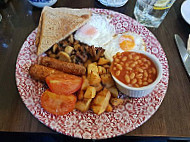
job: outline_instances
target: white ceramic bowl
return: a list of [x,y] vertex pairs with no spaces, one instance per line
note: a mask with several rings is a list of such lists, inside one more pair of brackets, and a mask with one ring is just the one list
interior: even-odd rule
[[58,0],[28,0],[28,2],[32,4],[32,5],[37,7],[42,8],[45,6],[50,6],[54,5],[57,1]]
[[123,83],[117,79],[117,78],[112,75],[113,78],[116,83],[117,88],[123,93],[130,97],[134,97],[136,98],[143,97],[149,94],[150,93],[151,93],[154,88],[160,81],[162,77],[162,66],[158,59],[153,55],[147,52],[143,51],[132,51],[134,52],[141,53],[145,55],[151,59],[155,65],[157,70],[157,76],[156,80],[152,83],[146,86],[137,88],[128,86]]

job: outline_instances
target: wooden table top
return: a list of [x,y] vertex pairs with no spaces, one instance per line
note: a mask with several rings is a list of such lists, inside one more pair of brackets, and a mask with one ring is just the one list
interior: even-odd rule
[[[37,27],[41,11],[42,10],[34,7],[25,0],[10,0],[7,5],[0,9],[0,13],[2,14],[3,18],[0,24],[0,131],[11,132],[42,132],[53,133],[55,132],[41,123],[31,114],[25,106],[20,97],[16,86],[15,77],[15,66],[18,53],[26,37]],[[180,8],[183,0],[176,0],[175,4],[172,7],[161,25],[158,29],[148,28],[157,38],[164,50],[168,59],[169,65],[169,71],[170,75],[168,89],[165,97],[159,109],[148,121],[138,128],[127,134],[129,136],[163,136],[186,137],[190,137],[190,84],[189,79],[181,61],[174,39],[174,34],[179,34],[186,43],[190,32],[190,27],[183,19],[180,12]],[[90,7],[111,9],[127,15],[134,18],[133,12],[136,0],[129,0],[127,4],[120,8],[109,8],[102,5],[96,0],[90,0],[86,1],[82,0],[59,0],[53,7],[60,6],[78,8],[88,8]]]

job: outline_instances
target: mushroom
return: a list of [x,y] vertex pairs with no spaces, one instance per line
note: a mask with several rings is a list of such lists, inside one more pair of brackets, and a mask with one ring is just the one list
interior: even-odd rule
[[93,60],[95,61],[99,60],[99,58],[103,55],[104,51],[106,50],[100,47],[96,48],[98,47],[95,48],[94,46],[92,46],[88,48],[90,54]]
[[52,52],[55,53],[56,53],[56,52],[58,48],[58,44],[54,44],[52,48]]
[[80,58],[84,64],[86,62],[88,58],[86,54],[81,54],[78,50],[76,53],[76,56]]
[[68,39],[68,40],[72,45],[74,42],[73,34],[71,34]]
[[66,46],[65,48],[65,52],[70,55],[74,49],[74,48],[70,46]]
[[61,51],[57,54],[59,55],[57,55],[59,60],[67,62],[71,62],[71,58],[70,57],[66,52],[62,51]]

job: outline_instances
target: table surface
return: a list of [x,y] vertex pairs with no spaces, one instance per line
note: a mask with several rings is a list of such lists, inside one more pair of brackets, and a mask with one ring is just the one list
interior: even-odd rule
[[[11,132],[42,132],[53,133],[55,132],[41,123],[31,114],[25,106],[20,97],[16,86],[15,75],[15,66],[18,53],[27,36],[37,27],[41,11],[41,9],[34,7],[27,2],[27,0],[10,0],[7,5],[0,9],[0,13],[2,14],[3,18],[0,24],[0,131]],[[169,64],[169,73],[170,73],[168,89],[165,97],[159,109],[148,121],[138,128],[127,134],[129,136],[162,136],[185,137],[190,137],[190,84],[189,79],[181,61],[174,39],[174,34],[179,34],[186,43],[190,32],[190,27],[183,19],[180,12],[180,8],[183,0],[176,0],[175,4],[173,5],[160,27],[156,29],[154,28],[148,28],[155,35],[165,51]],[[77,8],[92,8],[90,7],[111,9],[127,15],[134,18],[133,9],[136,1],[130,0],[128,2],[125,6],[118,8],[112,8],[103,6],[96,0],[59,0],[53,7],[59,6]]]

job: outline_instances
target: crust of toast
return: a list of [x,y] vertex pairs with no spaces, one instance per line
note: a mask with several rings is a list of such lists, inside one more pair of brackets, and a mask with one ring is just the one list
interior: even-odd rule
[[56,8],[44,7],[43,11],[42,11],[38,27],[38,29],[36,37],[36,41],[35,43],[38,48],[37,51],[37,55],[39,55],[43,53],[48,50],[51,46],[66,38],[67,37],[82,26],[89,21],[91,14],[90,10],[82,9],[60,8]]

